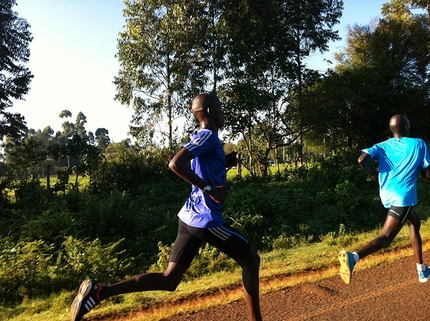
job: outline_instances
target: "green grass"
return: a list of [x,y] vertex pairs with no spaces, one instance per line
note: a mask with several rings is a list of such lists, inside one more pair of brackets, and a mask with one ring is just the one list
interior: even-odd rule
[[[240,286],[242,272],[238,269],[231,273],[221,272],[181,284],[176,291],[172,293],[157,291],[129,294],[116,297],[106,301],[87,316],[85,320],[99,320],[115,316],[128,316],[130,320],[139,320],[154,321],[180,313],[186,313],[226,303],[243,298]],[[260,253],[262,259],[260,275],[261,279],[261,294],[308,282],[312,282],[337,275],[338,271],[337,253],[340,249],[355,250],[362,246],[379,234],[379,229],[368,233],[334,237],[330,235],[320,237],[321,241],[317,243],[304,244],[292,249],[282,249],[266,253]],[[0,320],[21,321],[61,321],[69,320],[69,307],[75,293],[66,292],[53,295],[49,298],[25,301],[18,306],[10,307],[0,306]],[[376,253],[361,261],[357,269],[370,268],[385,263],[394,261],[413,254],[410,244],[408,227],[404,227],[389,249]],[[430,248],[427,242],[430,238],[430,220],[423,222],[421,230],[424,246],[424,251]]]
[[[78,179],[78,186],[79,190],[83,190],[84,189],[88,186],[90,178],[88,176],[82,177],[81,175]],[[7,187],[4,191],[11,200],[15,201],[15,191],[8,188]],[[40,185],[43,187],[47,187],[47,179],[44,177],[40,178],[39,177]],[[57,176],[56,178],[55,176],[50,178],[50,187],[53,188],[57,181]],[[71,185],[75,184],[76,178],[76,177],[72,175],[69,179],[69,184]]]
[[[88,186],[90,180],[89,176],[79,176],[78,179],[78,183],[79,189],[86,188],[84,187]],[[51,188],[56,184],[58,179],[56,178],[58,177],[54,176],[50,178],[50,184]],[[46,187],[47,185],[47,179],[44,177],[40,178],[39,177],[40,184],[41,186]],[[69,184],[75,184],[76,180],[76,176],[75,175],[71,175],[69,178]]]

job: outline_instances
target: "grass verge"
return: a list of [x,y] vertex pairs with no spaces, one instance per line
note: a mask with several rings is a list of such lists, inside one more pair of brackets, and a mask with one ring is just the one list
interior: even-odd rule
[[[177,290],[173,293],[158,291],[122,295],[103,302],[103,305],[90,312],[84,320],[100,320],[155,321],[171,316],[201,310],[235,301],[243,298],[241,287],[241,271],[238,269],[233,272],[220,272],[191,281],[181,283]],[[371,239],[378,235],[379,229],[372,232],[353,235],[346,235],[334,238],[329,236],[321,237],[321,242],[301,245],[296,248],[276,250],[269,253],[261,253],[261,295],[296,285],[315,282],[338,274],[338,267],[337,254],[340,249],[355,250],[364,245]],[[0,307],[0,320],[19,321],[64,321],[69,320],[69,307],[75,293],[64,292],[45,299],[29,300],[15,307]],[[357,265],[357,269],[369,268],[413,255],[409,239],[409,229],[405,226],[390,247],[366,258]],[[430,249],[430,220],[423,222],[421,230],[424,251]]]

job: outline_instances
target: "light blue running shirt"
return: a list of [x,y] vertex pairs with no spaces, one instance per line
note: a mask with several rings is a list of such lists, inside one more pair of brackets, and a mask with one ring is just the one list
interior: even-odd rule
[[379,174],[380,196],[382,204],[387,208],[393,206],[404,207],[417,205],[417,180],[420,168],[427,168],[430,164],[430,158],[428,148],[425,142],[421,139],[417,138],[404,137],[402,138],[392,138],[377,144],[370,148],[364,149],[361,151],[371,155],[371,159],[377,159],[379,167]]
[[[203,129],[192,133],[191,141],[182,145],[182,148],[186,148],[196,157],[192,159],[191,164],[193,171],[210,185],[215,186],[226,186],[226,179],[225,156],[222,145],[217,135],[210,130]],[[218,204],[213,200],[202,190],[192,184],[192,190],[190,196],[178,214],[179,218],[188,225],[200,228],[207,228],[219,226],[224,223],[222,216],[222,204]]]

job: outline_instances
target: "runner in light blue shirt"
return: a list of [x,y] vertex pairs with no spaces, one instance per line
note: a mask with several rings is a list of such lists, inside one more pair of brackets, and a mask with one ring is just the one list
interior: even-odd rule
[[403,137],[401,138],[392,138],[377,144],[370,148],[364,149],[361,151],[370,155],[372,159],[377,159],[379,167],[379,180],[381,201],[386,209],[392,206],[403,207],[417,205],[417,179],[420,168],[426,168],[429,166],[430,158],[427,146],[423,140],[418,138]]
[[[417,180],[420,173],[425,179],[430,179],[430,159],[428,147],[422,139],[409,137],[410,123],[404,115],[395,115],[390,119],[389,126],[394,138],[392,138],[368,148],[362,150],[362,154],[358,160],[359,164],[365,172],[375,180],[379,180],[381,202],[388,210],[385,223],[379,236],[371,241],[357,252],[340,251],[338,256],[341,265],[340,274],[345,283],[350,283],[355,264],[362,258],[390,245],[392,241],[400,231],[406,221],[410,227],[410,237],[416,261],[419,282],[427,282],[430,275],[430,269],[423,263],[422,248],[422,242],[420,234],[421,219],[413,207],[417,204]],[[368,163],[370,159],[378,160],[379,172],[373,170]]]

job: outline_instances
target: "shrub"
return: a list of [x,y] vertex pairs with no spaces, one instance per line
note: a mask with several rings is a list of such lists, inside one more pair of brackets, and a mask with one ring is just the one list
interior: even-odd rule
[[129,257],[126,259],[120,259],[122,253],[117,251],[122,240],[112,243],[103,246],[98,239],[92,241],[84,240],[79,240],[69,236],[64,242],[62,251],[57,258],[56,263],[59,268],[56,277],[60,279],[62,284],[78,284],[83,280],[88,278],[96,280],[103,283],[109,283],[122,278],[128,273],[133,262],[133,258]]
[[56,252],[53,245],[49,245],[43,240],[27,242],[14,242],[7,238],[0,239],[0,301],[4,303],[14,303],[19,302],[26,298],[32,298],[40,296],[47,296],[54,292],[59,292],[63,289],[75,289],[77,284],[88,277],[103,282],[111,282],[124,277],[129,272],[133,262],[133,258],[121,259],[117,249],[121,241],[112,244],[102,245],[99,240],[89,241],[75,239],[69,236],[64,242],[61,252]]
[[7,239],[2,239],[0,243],[0,300],[4,303],[10,303],[20,301],[25,297],[33,298],[33,297],[49,293],[53,290],[50,275],[54,269],[52,265],[53,247],[46,244],[42,241],[22,242],[14,243]]
[[349,246],[357,242],[358,238],[353,234],[349,234],[347,233],[344,225],[340,224],[338,232],[330,232],[325,235],[321,235],[319,239],[324,244],[341,248],[344,248]]

